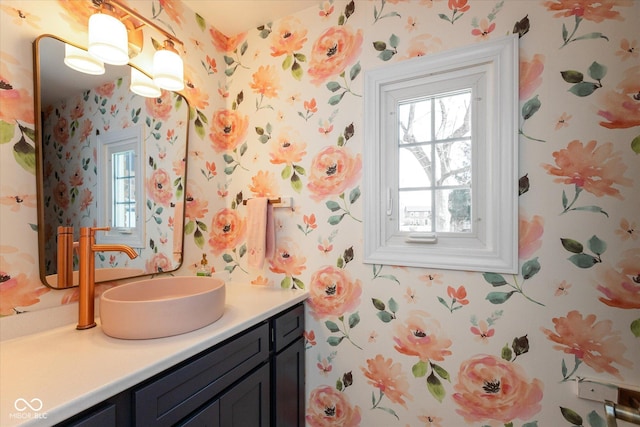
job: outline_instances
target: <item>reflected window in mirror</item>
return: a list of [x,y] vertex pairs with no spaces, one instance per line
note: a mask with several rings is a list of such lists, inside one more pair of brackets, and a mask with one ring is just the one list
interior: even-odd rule
[[140,125],[117,131],[108,131],[98,136],[98,201],[98,224],[103,224],[109,226],[111,230],[95,235],[98,243],[118,244],[125,244],[134,248],[145,248],[145,230],[142,211],[143,205],[137,201],[145,199],[143,180],[143,165],[144,153],[142,141],[142,129]]

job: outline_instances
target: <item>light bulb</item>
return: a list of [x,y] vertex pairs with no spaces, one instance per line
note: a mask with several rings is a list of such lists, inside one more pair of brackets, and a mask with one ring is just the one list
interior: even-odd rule
[[88,50],[92,55],[106,63],[116,65],[124,65],[129,62],[128,49],[128,41],[127,30],[124,24],[116,18],[106,13],[95,13],[89,19],[89,24],[88,29],[89,37]]
[[157,86],[163,89],[174,91],[181,91],[184,87],[184,67],[182,59],[175,50],[171,41],[165,40],[165,49],[159,50],[154,54],[153,63],[153,79]]
[[104,63],[93,56],[87,51],[65,43],[65,52],[64,63],[69,67],[75,70],[86,74],[97,75],[101,75],[105,73]]
[[135,93],[141,96],[151,98],[156,98],[161,96],[161,92],[160,88],[156,85],[152,79],[143,73],[136,69],[132,67],[131,70],[131,77],[130,90]]

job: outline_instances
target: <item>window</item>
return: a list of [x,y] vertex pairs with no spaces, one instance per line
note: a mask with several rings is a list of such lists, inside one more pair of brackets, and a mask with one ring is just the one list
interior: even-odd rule
[[125,244],[137,248],[145,247],[144,223],[143,160],[141,127],[137,126],[118,131],[110,131],[98,137],[98,226],[105,225],[111,227],[110,231],[96,234],[97,243],[110,243]]
[[501,39],[393,64],[365,72],[365,263],[496,272],[517,272],[517,218],[518,40],[516,35]]

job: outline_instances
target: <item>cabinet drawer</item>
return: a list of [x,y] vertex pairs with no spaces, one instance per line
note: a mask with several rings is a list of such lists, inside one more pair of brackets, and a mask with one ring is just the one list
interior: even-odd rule
[[276,352],[278,352],[301,336],[304,331],[304,304],[299,304],[290,310],[275,318],[273,322],[274,332],[274,348]]
[[278,352],[300,337],[304,331],[304,304],[298,304],[290,310],[273,319],[273,330],[274,350]]
[[141,388],[134,391],[135,407],[135,426],[166,426],[174,424],[211,399],[259,364],[268,359],[269,353],[269,326],[265,323],[248,332],[197,358],[185,365],[167,373],[157,380]]

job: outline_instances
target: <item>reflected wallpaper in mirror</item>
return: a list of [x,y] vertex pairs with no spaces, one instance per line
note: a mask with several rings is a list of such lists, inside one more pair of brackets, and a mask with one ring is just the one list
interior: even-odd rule
[[[105,226],[97,222],[98,209],[104,209],[104,202],[97,197],[102,165],[97,162],[97,141],[99,135],[136,126],[141,127],[144,162],[143,195],[135,195],[138,208],[144,216],[144,247],[136,249],[140,256],[133,261],[122,253],[108,252],[96,254],[96,282],[176,270],[181,264],[186,169],[187,133],[189,106],[181,95],[163,90],[160,98],[146,98],[136,95],[129,90],[130,66],[117,67],[108,65],[106,75],[92,76],[72,70],[64,65],[64,42],[51,36],[42,36],[34,42],[36,78],[36,109],[41,113],[36,128],[39,134],[38,191],[40,276],[45,284],[57,288],[57,235],[57,226],[74,226],[74,241],[78,239],[80,226]],[[74,89],[74,84],[87,78],[94,80]],[[77,270],[77,255],[74,251],[74,270]]]

